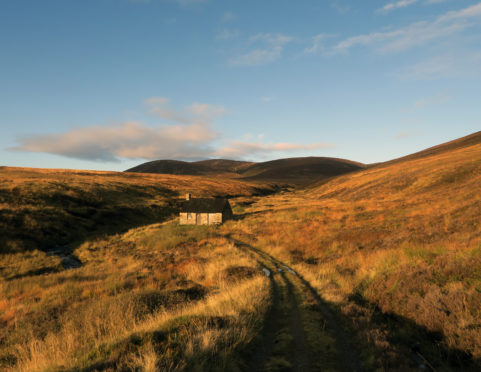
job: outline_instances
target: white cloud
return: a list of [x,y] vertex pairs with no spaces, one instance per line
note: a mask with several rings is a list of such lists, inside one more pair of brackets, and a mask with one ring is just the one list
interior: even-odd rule
[[257,48],[237,57],[233,58],[229,61],[231,65],[240,65],[249,66],[265,64],[273,62],[280,58],[284,49],[285,45],[292,41],[292,37],[287,36],[280,34],[272,35],[274,34],[257,34],[249,39],[250,44],[261,44],[262,47]]
[[[148,126],[136,121],[123,122],[115,125],[82,127],[61,133],[34,135],[18,139],[18,145],[8,150],[14,151],[47,153],[77,159],[95,161],[119,161],[123,159],[144,159],[148,160],[163,159],[174,159],[195,160],[221,156],[239,158],[261,154],[307,150],[329,147],[329,144],[310,144],[306,145],[291,143],[284,143],[266,144],[259,142],[239,141],[229,143],[216,149],[213,141],[219,141],[221,136],[218,132],[213,129],[214,119],[221,117],[225,112],[225,107],[218,105],[205,104],[196,102],[185,107],[181,113],[167,107],[170,101],[167,97],[148,97],[144,103],[150,107],[150,112],[162,118],[177,122],[177,124]],[[264,135],[259,135],[256,140],[261,142]]]
[[[74,129],[65,133],[40,135],[19,139],[19,145],[9,149],[14,151],[47,153],[77,159],[95,161],[119,161],[123,159],[144,159],[148,160],[165,159],[179,159],[192,160],[216,157],[225,157],[237,159],[253,156],[274,153],[291,152],[331,148],[332,144],[325,143],[302,144],[292,143],[278,143],[246,142],[234,141],[216,150],[213,146],[213,141],[219,138],[219,134],[208,124],[197,123],[185,125],[161,125],[154,127],[149,127],[137,122],[127,122],[116,125],[108,126],[94,126]],[[264,136],[260,134],[257,139],[261,141]]]
[[332,50],[334,52],[345,52],[355,46],[364,46],[371,47],[381,52],[399,52],[408,49],[412,47],[424,45],[433,40],[449,36],[462,31],[475,25],[481,23],[481,3],[480,3],[461,10],[449,12],[439,17],[433,21],[425,21],[417,22],[405,27],[389,31],[377,32],[350,37],[339,42]]
[[269,153],[288,152],[306,150],[324,149],[333,147],[333,145],[328,143],[299,144],[293,143],[273,143],[251,142],[234,141],[226,146],[219,149],[214,153],[214,156],[236,158],[243,158],[247,156],[264,155]]
[[20,144],[11,150],[19,151],[49,153],[71,158],[96,161],[118,161],[122,158],[137,159],[152,159],[172,158],[195,159],[206,157],[213,151],[208,144],[219,135],[206,124],[195,124],[148,127],[136,122],[126,122],[112,126],[94,126],[74,129],[65,133],[41,135],[20,139]]
[[388,12],[397,9],[406,7],[414,4],[418,2],[418,0],[399,0],[399,1],[388,3],[381,8],[378,9],[379,12]]

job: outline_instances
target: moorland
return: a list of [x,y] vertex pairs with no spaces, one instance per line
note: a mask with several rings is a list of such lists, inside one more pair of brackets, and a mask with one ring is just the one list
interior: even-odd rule
[[[211,161],[194,164],[161,162],[162,168],[139,168],[129,172],[96,172],[2,167],[0,175],[0,369],[8,371],[113,371],[118,370],[159,371],[306,371],[479,370],[481,366],[481,192],[481,133],[477,133],[409,156],[384,163],[368,165],[336,159],[317,158],[289,159],[263,163]],[[181,226],[177,223],[178,203],[187,191],[198,197],[229,196],[236,217],[220,226]],[[76,268],[67,267],[58,250],[80,262]]]

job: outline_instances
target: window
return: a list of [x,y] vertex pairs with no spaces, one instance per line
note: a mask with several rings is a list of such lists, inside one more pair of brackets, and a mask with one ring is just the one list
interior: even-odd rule
[[192,213],[187,213],[187,219],[192,219]]

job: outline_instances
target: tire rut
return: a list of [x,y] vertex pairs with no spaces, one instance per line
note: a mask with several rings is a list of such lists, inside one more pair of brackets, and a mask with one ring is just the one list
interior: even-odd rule
[[[338,370],[345,371],[360,372],[364,371],[360,357],[355,346],[351,341],[351,338],[341,325],[337,317],[312,286],[301,276],[284,263],[264,252],[242,241],[229,237],[235,246],[250,254],[263,266],[271,271],[270,279],[273,302],[272,306],[268,312],[262,333],[262,347],[257,348],[251,359],[249,371],[283,370],[300,371],[312,371],[321,369],[310,354],[310,345],[303,324],[300,308],[300,297],[303,293],[296,293],[296,285],[289,278],[291,274],[300,287],[299,289],[314,300],[316,308],[322,315],[325,321],[325,326],[330,336],[334,339],[337,357]],[[268,361],[275,355],[275,338],[282,327],[287,327],[292,338],[292,355],[290,367],[282,369],[271,368]],[[278,311],[283,305],[288,307],[287,314]],[[275,275],[281,279],[284,289],[276,281]],[[284,314],[287,318],[281,319]]]
[[307,371],[312,370],[310,360],[308,343],[301,316],[297,296],[296,296],[293,283],[288,279],[283,269],[279,268],[282,279],[285,283],[287,291],[287,299],[290,307],[291,307],[289,323],[290,332],[294,338],[294,361],[293,370],[298,371]]

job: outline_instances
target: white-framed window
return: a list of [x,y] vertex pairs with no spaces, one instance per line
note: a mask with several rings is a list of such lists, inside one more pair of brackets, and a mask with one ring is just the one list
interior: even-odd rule
[[193,217],[192,218],[192,213],[187,213],[187,219],[192,219]]

